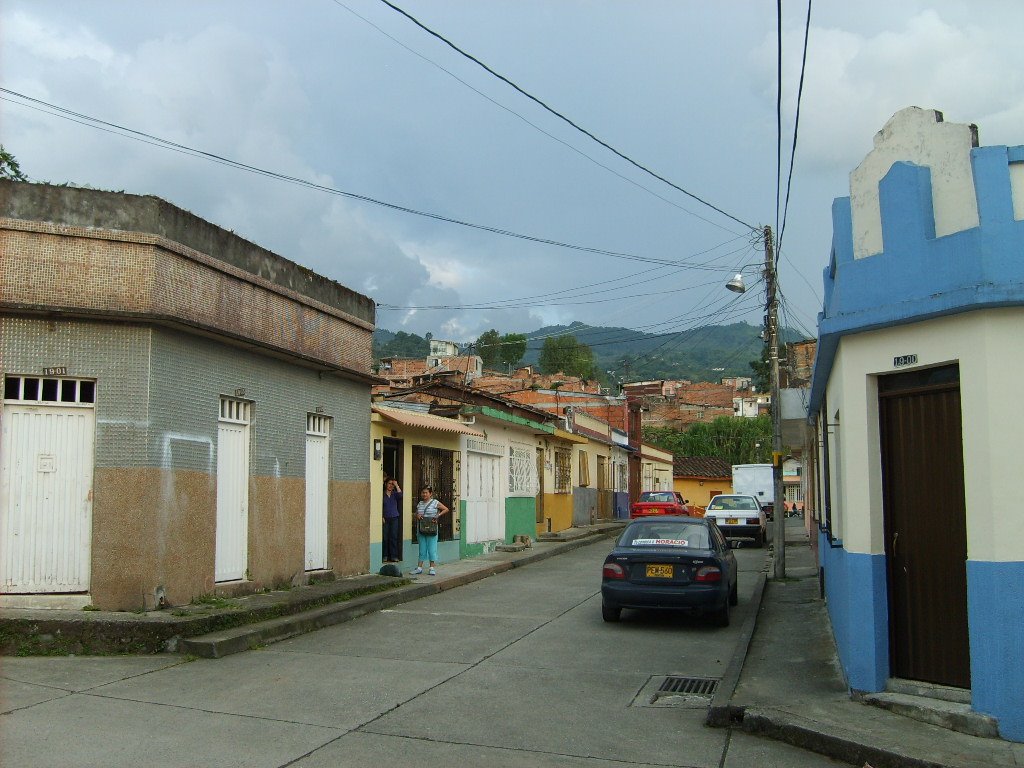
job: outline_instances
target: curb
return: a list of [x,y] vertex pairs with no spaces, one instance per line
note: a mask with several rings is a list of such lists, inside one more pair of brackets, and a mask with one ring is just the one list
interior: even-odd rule
[[763,570],[758,574],[751,602],[751,610],[744,622],[739,639],[725,672],[709,707],[705,721],[705,725],[718,728],[731,726],[744,720],[745,707],[733,705],[732,701],[749,649],[760,611],[767,582],[767,573]]
[[744,732],[769,738],[855,765],[869,764],[874,768],[955,768],[949,764],[912,757],[888,749],[866,745],[858,740],[820,731],[821,724],[805,721],[797,717],[776,711],[748,709],[743,716],[741,728]]
[[320,607],[286,616],[193,637],[184,638],[178,643],[181,652],[209,659],[216,659],[352,620],[364,615],[469,584],[497,574],[528,565],[595,543],[607,535],[602,532],[571,540],[558,547],[508,560],[495,562],[477,570],[444,578],[430,583],[419,583]]

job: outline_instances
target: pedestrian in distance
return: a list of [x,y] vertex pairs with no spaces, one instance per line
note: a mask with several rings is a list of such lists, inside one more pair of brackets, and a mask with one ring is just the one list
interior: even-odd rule
[[431,486],[424,486],[420,492],[420,500],[417,504],[416,511],[416,519],[419,549],[419,561],[415,569],[410,572],[414,575],[423,573],[423,566],[425,562],[429,562],[429,575],[436,575],[436,569],[438,534],[438,522],[440,517],[449,512],[449,508],[433,497],[433,492]]
[[386,478],[382,505],[383,529],[382,541],[383,555],[383,561],[387,563],[400,563],[401,530],[401,515],[403,492],[397,480],[392,478]]

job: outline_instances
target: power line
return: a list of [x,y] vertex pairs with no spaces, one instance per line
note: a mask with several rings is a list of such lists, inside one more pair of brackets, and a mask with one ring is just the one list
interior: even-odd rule
[[367,18],[360,14],[340,0],[332,1],[405,50],[436,68],[492,104],[505,111],[542,134],[624,181],[676,208],[715,227],[731,232],[728,228],[685,207],[645,186],[608,166],[564,140],[547,131],[521,114],[488,95],[440,64],[410,47]]
[[808,0],[800,75],[799,79],[791,153],[786,189],[785,202],[783,209],[781,226],[778,230],[776,253],[780,255],[785,229],[794,167],[798,136],[800,112],[806,67],[809,34],[812,6],[812,0]]
[[697,195],[687,190],[664,177],[620,151],[550,106],[486,64],[437,32],[430,28],[406,11],[387,0],[379,0],[385,5],[408,19],[426,32],[474,63],[547,111],[633,166],[722,215],[749,229],[756,228]]
[[369,196],[319,184],[296,177],[258,167],[214,153],[202,150],[49,103],[0,86],[0,92],[25,101],[21,102],[0,96],[1,100],[86,126],[162,148],[207,160],[258,175],[315,190],[375,205],[396,211],[516,239],[588,253],[639,262],[676,266],[676,261],[651,257],[564,242],[522,233],[499,227],[475,223],[374,198]]

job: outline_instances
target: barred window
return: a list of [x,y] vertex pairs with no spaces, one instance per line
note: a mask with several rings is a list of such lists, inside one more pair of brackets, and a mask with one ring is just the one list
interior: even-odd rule
[[536,492],[534,479],[535,465],[535,459],[530,448],[510,446],[509,474],[509,493],[513,495],[532,495]]
[[555,493],[570,493],[572,489],[571,480],[571,459],[572,453],[571,449],[555,449],[554,455],[555,459]]
[[628,490],[628,464],[624,462],[620,462],[617,467],[618,471],[618,482],[616,488],[617,491],[624,491]]

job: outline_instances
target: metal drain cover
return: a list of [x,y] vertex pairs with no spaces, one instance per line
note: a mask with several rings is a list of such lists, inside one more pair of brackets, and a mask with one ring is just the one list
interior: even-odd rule
[[719,684],[719,678],[669,676],[657,676],[649,679],[648,683],[640,690],[632,702],[632,706],[641,707],[674,707],[705,708],[709,706]]

